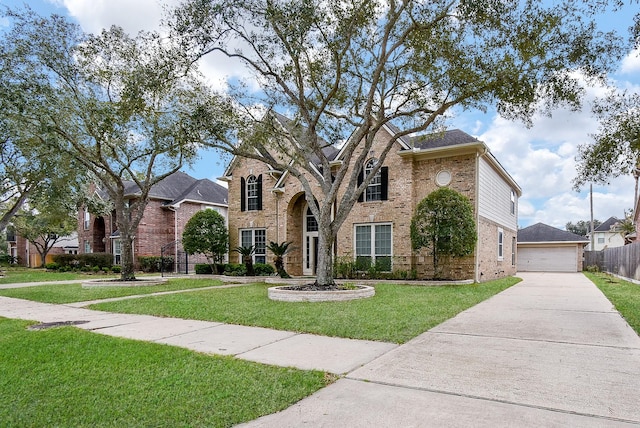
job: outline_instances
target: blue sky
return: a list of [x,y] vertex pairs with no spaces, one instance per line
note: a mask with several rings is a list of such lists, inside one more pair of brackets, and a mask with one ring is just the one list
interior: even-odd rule
[[[458,128],[483,140],[523,189],[523,195],[519,202],[519,226],[524,227],[540,221],[562,229],[568,221],[589,220],[589,189],[573,192],[571,180],[575,177],[575,157],[578,145],[589,142],[591,133],[596,132],[598,125],[589,110],[588,101],[605,93],[605,88],[588,88],[585,107],[580,113],[556,109],[551,117],[537,116],[532,127],[502,119],[491,108],[486,112],[467,112],[458,114],[448,122],[449,128]],[[158,0],[32,0],[25,2],[41,14],[55,13],[73,18],[88,32],[96,32],[113,24],[121,26],[130,33],[157,28],[162,14],[162,2]],[[606,186],[594,186],[594,216],[602,221],[612,216],[622,217],[625,209],[633,208],[634,180],[630,177],[618,177]],[[634,50],[618,65],[617,72],[611,76],[613,85],[640,93],[640,53]],[[227,162],[214,152],[203,152],[199,161],[185,171],[197,178],[215,179],[222,175]],[[627,30],[640,8],[637,2],[629,1],[627,6],[614,15],[603,15],[598,22],[603,30],[615,29],[627,36]],[[216,87],[223,88],[225,78],[238,74],[238,69],[228,62],[218,63],[208,58],[202,65],[202,70]],[[15,7],[26,3],[20,0],[0,0],[0,5]]]

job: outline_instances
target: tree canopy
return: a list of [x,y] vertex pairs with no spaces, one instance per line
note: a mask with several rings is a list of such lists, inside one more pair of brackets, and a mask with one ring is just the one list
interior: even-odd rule
[[77,220],[74,213],[68,211],[61,206],[50,206],[46,207],[40,206],[40,210],[33,207],[26,209],[22,209],[12,222],[14,228],[17,233],[31,242],[38,252],[41,258],[41,266],[45,266],[47,254],[60,239],[66,237],[76,230],[77,224]]
[[592,143],[580,145],[577,158],[577,175],[574,181],[574,187],[578,189],[588,182],[607,184],[610,179],[627,174],[640,175],[640,94],[636,93],[614,91],[594,104],[593,110],[596,116],[600,121],[598,132],[592,136]]
[[[357,199],[378,172],[397,139],[426,130],[436,130],[453,108],[466,109],[495,105],[502,116],[529,121],[535,111],[563,104],[578,108],[583,89],[580,82],[601,79],[625,49],[625,43],[615,35],[598,32],[593,18],[607,7],[600,0],[549,2],[533,0],[510,2],[495,0],[374,1],[370,0],[327,1],[273,0],[239,0],[231,3],[221,0],[186,0],[173,14],[172,30],[192,57],[211,55],[237,62],[251,71],[252,81],[235,86],[232,95],[237,109],[238,131],[243,144],[232,141],[217,141],[214,146],[234,154],[263,161],[275,169],[287,172],[300,181],[310,208],[320,226],[317,277],[319,285],[332,285],[332,248],[336,235]],[[378,132],[387,126],[400,130],[376,155],[378,162],[362,180],[357,180]],[[297,126],[293,151],[290,133],[273,123],[270,115],[255,114],[257,106],[287,114]],[[326,145],[341,143],[341,164],[334,164],[323,150]]]
[[[98,184],[108,195],[116,212],[116,223],[122,245],[122,279],[134,279],[132,243],[152,186],[194,159],[201,144],[225,132],[227,125],[209,110],[222,106],[202,82],[193,62],[186,57],[181,47],[156,33],[142,32],[133,38],[116,26],[95,35],[84,34],[78,26],[59,16],[40,17],[28,8],[23,10],[7,10],[3,15],[12,23],[0,43],[0,114],[16,126],[12,128],[11,138],[30,142],[39,147],[48,147],[70,157],[98,180]],[[128,179],[137,185],[136,197],[124,199]]]
[[[586,236],[589,232],[591,228],[591,224],[590,220],[579,220],[575,223],[571,222],[566,222],[565,229],[569,232],[582,236]],[[602,223],[600,220],[594,219],[594,229],[598,227]]]
[[477,239],[476,226],[474,218],[474,210],[468,198],[452,189],[446,187],[442,187],[427,196],[418,204],[410,225],[412,247],[415,251],[424,248],[429,248],[432,254],[434,277],[440,278],[440,266],[439,262],[440,256],[462,257],[473,253]]
[[204,254],[210,261],[210,263],[221,263],[228,250],[228,233],[224,217],[214,210],[208,209],[196,213],[186,224],[182,236],[182,244],[185,251],[189,254],[193,254],[197,253]]

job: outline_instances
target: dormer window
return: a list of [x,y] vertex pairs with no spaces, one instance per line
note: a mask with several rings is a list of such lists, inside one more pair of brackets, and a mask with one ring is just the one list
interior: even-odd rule
[[249,175],[245,180],[244,176],[241,180],[241,211],[251,211],[262,210],[262,175],[257,176],[253,175]]
[[[373,177],[364,192],[359,196],[359,202],[370,201],[383,201],[388,199],[388,167],[381,167]],[[361,184],[366,176],[371,173],[378,163],[378,159],[372,158],[366,162],[363,169],[359,175],[358,180],[358,185]]]

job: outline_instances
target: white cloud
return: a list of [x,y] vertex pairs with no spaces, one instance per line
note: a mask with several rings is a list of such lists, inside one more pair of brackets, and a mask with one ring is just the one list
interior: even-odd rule
[[[598,121],[593,117],[589,107],[590,101],[605,94],[608,90],[603,87],[593,87],[587,89],[583,110],[556,109],[551,117],[540,115],[534,116],[533,125],[529,129],[522,123],[509,121],[498,116],[494,115],[478,138],[486,143],[494,154],[522,188],[523,194],[519,202],[519,224],[523,226],[541,222],[563,229],[566,223],[570,221],[586,220],[590,218],[589,200],[588,193],[584,189],[579,193],[572,190],[572,181],[576,175],[576,164],[575,159],[578,145],[592,141],[590,135],[597,131]],[[633,179],[629,177],[620,177],[612,180],[609,186],[598,188],[594,195],[594,209],[596,217],[603,221],[612,216],[622,216],[624,211],[633,205]]]
[[[57,0],[57,4],[62,4],[68,11],[70,16],[75,17],[85,32],[98,33],[104,28],[108,28],[112,25],[120,26],[129,33],[134,34],[142,30],[157,30],[161,20],[163,9],[162,3],[158,0],[94,0],[90,1],[82,0]],[[177,4],[177,0],[166,2]]]
[[623,74],[631,74],[640,72],[640,48],[636,48],[629,53],[623,60],[621,65],[620,72]]

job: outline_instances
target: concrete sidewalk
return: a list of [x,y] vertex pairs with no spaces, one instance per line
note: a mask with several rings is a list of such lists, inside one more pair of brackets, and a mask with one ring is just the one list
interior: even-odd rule
[[255,327],[249,327],[213,322],[167,318],[144,315],[121,314],[97,311],[76,307],[80,304],[59,305],[36,302],[0,296],[0,317],[38,321],[42,323],[63,322],[79,322],[76,327],[106,335],[154,342],[182,347],[199,352],[222,355],[230,355],[246,360],[280,366],[320,370],[336,374],[344,374],[355,369],[398,346],[394,344],[371,341],[335,338]]
[[281,412],[242,425],[248,427],[298,427],[303,425],[317,427],[457,427],[462,426],[485,427],[505,426],[520,427],[591,427],[640,425],[640,339],[595,286],[581,274],[522,273],[523,282],[466,311],[356,370],[337,382]]

